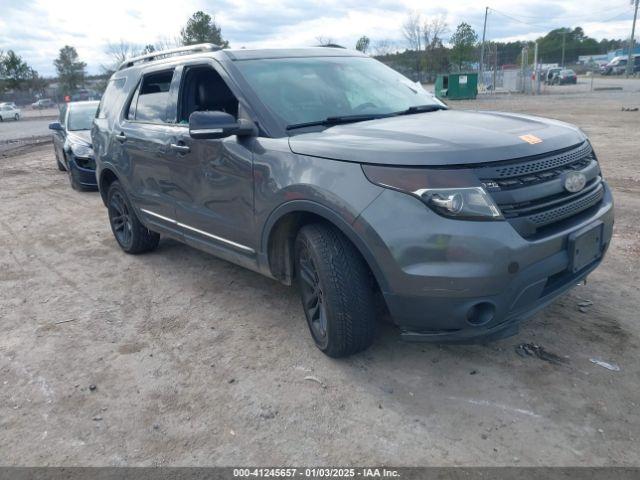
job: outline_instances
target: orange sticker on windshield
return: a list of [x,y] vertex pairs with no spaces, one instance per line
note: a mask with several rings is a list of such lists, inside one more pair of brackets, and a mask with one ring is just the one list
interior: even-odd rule
[[519,136],[520,139],[530,144],[535,144],[542,143],[543,140],[536,136],[531,134],[526,134],[528,135],[523,135]]

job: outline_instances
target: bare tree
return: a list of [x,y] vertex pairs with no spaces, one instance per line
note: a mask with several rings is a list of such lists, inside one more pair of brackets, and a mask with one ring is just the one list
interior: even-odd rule
[[441,15],[430,20],[425,18],[422,28],[422,36],[424,43],[425,50],[429,51],[442,46],[444,35],[448,32],[448,27],[445,16]]
[[140,54],[143,49],[141,46],[133,43],[127,42],[121,39],[118,43],[108,43],[105,49],[105,52],[111,60],[111,64],[116,67],[127,59]]
[[141,46],[122,40],[116,43],[108,43],[104,50],[109,59],[109,63],[100,65],[100,67],[104,76],[109,77],[118,69],[119,65],[127,59],[140,54],[142,50]]
[[319,46],[327,46],[332,45],[336,42],[330,37],[326,37],[323,35],[321,35],[316,37],[316,41],[317,41]]
[[416,12],[410,12],[402,27],[402,33],[408,44],[410,50],[418,51],[422,50],[422,42],[423,38],[422,31],[422,19],[420,14]]
[[373,49],[375,53],[375,56],[381,56],[388,55],[395,52],[397,48],[391,40],[387,39],[383,39],[375,42]]
[[182,42],[180,37],[178,36],[171,37],[167,36],[163,36],[158,39],[153,45],[156,51],[166,50],[176,48],[182,46]]

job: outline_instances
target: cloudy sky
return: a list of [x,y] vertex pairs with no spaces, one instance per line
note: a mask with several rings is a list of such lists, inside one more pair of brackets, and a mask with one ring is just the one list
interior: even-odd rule
[[[233,48],[248,47],[302,46],[317,44],[317,37],[331,38],[336,43],[352,47],[359,36],[368,35],[374,43],[387,39],[402,48],[401,26],[409,11],[417,11],[427,18],[444,15],[451,30],[461,21],[467,21],[481,34],[485,3],[474,0],[449,0],[445,2],[410,0],[224,0],[220,1],[186,0],[166,2],[159,0],[110,0],[102,2],[63,0],[0,0],[0,50],[13,49],[43,76],[52,76],[55,72],[52,62],[61,46],[74,45],[88,66],[89,73],[99,73],[100,65],[110,63],[105,51],[108,44],[123,41],[141,45],[174,39],[190,15],[197,10],[203,10],[215,16],[224,36]],[[487,38],[493,40],[532,39],[560,26],[582,26],[587,35],[597,38],[629,38],[633,11],[630,0],[543,0],[516,3],[509,0],[492,0],[486,3],[492,8],[488,21]]]

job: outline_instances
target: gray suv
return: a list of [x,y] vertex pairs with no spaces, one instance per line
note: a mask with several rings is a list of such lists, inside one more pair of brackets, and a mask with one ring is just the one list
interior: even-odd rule
[[125,61],[110,80],[92,129],[98,183],[116,241],[127,254],[154,250],[163,234],[289,285],[297,283],[312,338],[324,353],[337,358],[365,349],[373,342],[377,316],[386,309],[408,341],[438,341],[498,338],[516,333],[520,322],[584,279],[601,261],[612,237],[613,217],[612,198],[591,145],[582,130],[562,122],[515,114],[451,110],[411,81],[373,59],[352,51],[331,48],[223,50],[209,44],[158,52]]

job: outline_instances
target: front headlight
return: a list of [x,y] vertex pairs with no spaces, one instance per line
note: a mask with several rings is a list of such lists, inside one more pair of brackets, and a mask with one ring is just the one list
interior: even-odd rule
[[470,170],[446,170],[442,169],[385,167],[369,165],[362,165],[364,174],[371,182],[380,186],[404,192],[418,198],[437,213],[447,217],[470,220],[503,220],[504,218],[492,198],[483,188]]
[[71,151],[75,157],[86,158],[93,158],[93,149],[89,145],[83,144],[71,144]]

